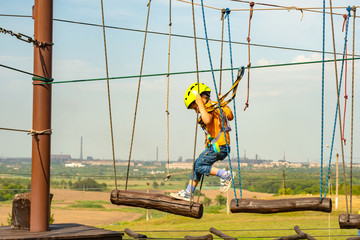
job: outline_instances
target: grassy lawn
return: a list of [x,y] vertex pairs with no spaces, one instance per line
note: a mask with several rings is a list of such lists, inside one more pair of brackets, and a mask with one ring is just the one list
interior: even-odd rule
[[288,236],[296,234],[293,229],[296,224],[305,232],[313,236],[317,239],[322,239],[329,238],[329,232],[332,239],[345,239],[349,237],[335,235],[357,235],[357,230],[340,230],[338,224],[338,213],[326,213],[308,212],[286,213],[266,215],[254,214],[232,214],[228,215],[223,212],[218,214],[204,213],[203,219],[192,219],[168,214],[160,218],[154,218],[147,221],[143,219],[133,222],[124,222],[109,226],[102,226],[110,230],[123,231],[126,227],[134,231],[145,234],[151,238],[184,238],[185,235],[196,236],[200,236],[208,234],[211,227],[213,227],[232,237],[254,239],[272,239],[284,236]]
[[198,236],[209,234],[209,229],[213,227],[232,237],[251,239],[273,239],[286,236],[295,235],[294,226],[298,225],[300,229],[318,239],[346,239],[351,236],[357,236],[357,229],[339,229],[338,218],[338,214],[346,212],[344,205],[340,204],[339,209],[331,213],[313,212],[314,211],[271,214],[252,214],[248,213],[226,214],[226,210],[224,207],[220,209],[216,206],[206,207],[202,219],[195,219],[163,213],[154,210],[150,210],[152,217],[147,221],[145,216],[146,210],[139,210],[144,214],[142,218],[133,222],[121,222],[101,227],[111,230],[122,231],[127,228],[146,235],[150,238],[184,238],[185,235]]

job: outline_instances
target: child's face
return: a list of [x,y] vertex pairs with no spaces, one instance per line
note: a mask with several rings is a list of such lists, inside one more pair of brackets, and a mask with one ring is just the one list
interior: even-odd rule
[[189,109],[195,110],[196,113],[198,113],[198,107],[195,101],[191,103],[189,107]]

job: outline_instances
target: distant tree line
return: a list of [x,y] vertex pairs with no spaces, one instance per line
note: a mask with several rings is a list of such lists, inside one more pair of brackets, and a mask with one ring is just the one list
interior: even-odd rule
[[21,193],[29,192],[30,191],[30,187],[31,185],[30,180],[26,179],[18,179],[0,178],[0,201],[3,201],[12,200],[15,195]]

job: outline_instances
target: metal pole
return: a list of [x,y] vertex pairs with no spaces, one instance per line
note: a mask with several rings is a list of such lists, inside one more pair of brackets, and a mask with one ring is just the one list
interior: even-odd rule
[[[149,219],[149,209],[146,209],[146,221],[150,220]],[[147,187],[147,193],[149,193],[149,184],[151,183],[148,182],[146,183]]]
[[283,181],[283,196],[285,196],[285,172],[283,169],[282,173]]
[[338,209],[338,184],[339,186],[338,182],[338,178],[339,164],[339,155],[337,152],[336,157],[336,192],[335,205],[335,209]]
[[[32,136],[32,167],[31,190],[30,228],[31,232],[49,231],[49,218],[50,204],[49,200],[50,186],[50,141],[51,137],[49,134],[37,135]],[[33,129],[39,131],[51,129],[51,84],[40,84],[44,81],[33,80]],[[33,8],[34,28],[34,38],[41,42],[52,43],[53,0],[36,0]],[[52,78],[52,45],[40,46],[34,45],[34,74],[48,78]]]

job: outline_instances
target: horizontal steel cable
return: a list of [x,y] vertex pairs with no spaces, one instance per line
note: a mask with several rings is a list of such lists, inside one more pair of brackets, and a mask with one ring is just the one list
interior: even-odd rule
[[[311,64],[322,63],[322,61],[309,61],[307,62],[302,62],[288,63],[280,64],[262,65],[258,66],[244,67],[247,69],[268,68],[273,67],[287,66],[300,65]],[[79,82],[98,81],[102,81],[107,79],[105,78],[95,78],[93,79],[79,79],[75,80],[59,81],[44,83],[42,84],[53,84],[68,83]],[[177,75],[188,74],[192,74],[196,73],[196,71],[185,71],[181,72],[163,73],[141,75],[142,78],[143,77],[153,77],[160,76]],[[130,75],[128,76],[111,77],[108,79],[112,80],[121,79],[135,78],[139,78],[140,76],[138,75]],[[237,68],[226,68],[224,69],[213,69],[214,72],[215,71],[224,71],[237,70]],[[197,72],[201,73],[211,72],[212,70],[200,70]],[[353,60],[359,60],[360,58],[347,58],[346,61]],[[332,60],[325,60],[325,62],[333,62],[334,60],[330,59]],[[343,61],[343,59],[338,59],[335,61]]]
[[[250,45],[252,46],[269,48],[285,50],[316,53],[322,53],[322,51],[320,50],[304,49],[300,48],[286,47],[271,45],[270,45],[251,43]],[[69,20],[59,19],[54,18],[53,21],[68,23],[83,25],[97,27],[102,27],[102,25],[98,24],[83,22]],[[146,31],[145,30],[130,28],[119,27],[113,26],[105,26],[105,28],[108,28],[120,30],[138,32],[143,33]],[[175,37],[188,38],[193,39],[194,37],[189,35],[177,34],[172,33],[171,37]],[[31,16],[23,15],[0,14],[0,16],[7,17],[27,17],[31,18]],[[149,34],[154,34],[168,36],[169,34],[164,32],[156,31],[148,31]],[[245,42],[232,41],[232,44],[242,45],[246,45],[249,43]],[[221,40],[219,39],[210,38],[207,40],[211,41],[216,42],[221,42]],[[201,37],[196,37],[196,39],[201,40],[205,40],[205,38]],[[333,54],[333,52],[324,52],[327,54]],[[342,55],[342,53],[335,53],[338,55]],[[360,55],[355,55],[356,57],[360,57]]]

